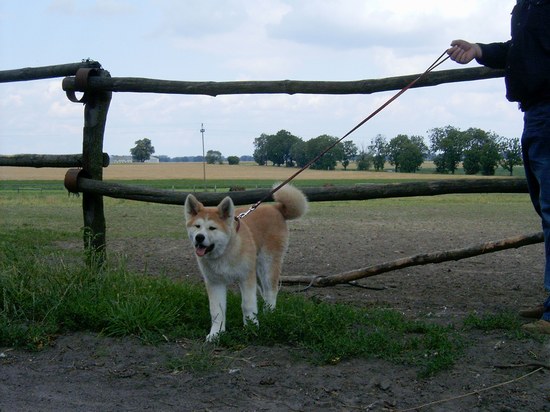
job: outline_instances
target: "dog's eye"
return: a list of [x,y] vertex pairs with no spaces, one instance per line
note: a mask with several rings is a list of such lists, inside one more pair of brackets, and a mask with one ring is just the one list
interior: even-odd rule
[[216,227],[210,226],[209,229],[211,231],[213,231],[217,229]]
[[200,229],[200,225],[196,224],[198,225],[195,225],[195,229],[196,228]]

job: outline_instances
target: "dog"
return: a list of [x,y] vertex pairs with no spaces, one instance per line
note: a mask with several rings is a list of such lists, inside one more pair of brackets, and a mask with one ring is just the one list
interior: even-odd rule
[[243,320],[245,324],[249,322],[258,325],[257,315],[258,311],[257,294],[258,289],[268,310],[275,309],[283,260],[288,246],[288,233],[287,220],[297,219],[305,214],[308,206],[306,196],[294,186],[286,185],[273,194],[274,204],[262,204],[242,219],[236,220],[235,216],[249,209],[235,207],[231,197],[226,197],[215,207],[206,207],[190,193],[185,200],[185,216],[187,232],[193,246],[198,265],[203,277],[208,295],[211,320],[211,329],[205,340],[214,342],[226,327],[226,301],[228,284],[237,283],[241,292]]

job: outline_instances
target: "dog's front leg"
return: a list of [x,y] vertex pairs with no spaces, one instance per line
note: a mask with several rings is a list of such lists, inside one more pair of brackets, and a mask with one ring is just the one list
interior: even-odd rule
[[257,287],[255,269],[248,277],[247,279],[242,280],[239,284],[240,289],[241,293],[242,303],[243,323],[246,325],[248,321],[258,325],[257,314],[258,311],[257,306]]
[[210,333],[206,336],[206,341],[210,342],[216,340],[216,339],[220,333],[225,331],[226,323],[226,311],[227,287],[225,284],[217,283],[211,283],[207,281],[206,285],[209,301],[209,306],[211,318],[211,328]]

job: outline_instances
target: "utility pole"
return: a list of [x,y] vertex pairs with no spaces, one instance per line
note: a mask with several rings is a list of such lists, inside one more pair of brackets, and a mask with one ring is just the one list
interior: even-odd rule
[[202,136],[202,146],[203,166],[203,177],[204,187],[204,191],[207,191],[206,182],[206,165],[205,152],[204,137],[204,133],[205,131],[203,123],[201,123],[201,127],[200,131]]

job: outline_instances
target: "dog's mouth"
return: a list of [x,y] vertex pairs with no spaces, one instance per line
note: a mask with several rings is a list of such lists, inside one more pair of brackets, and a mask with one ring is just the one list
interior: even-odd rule
[[201,244],[197,244],[195,247],[195,249],[197,256],[202,257],[206,255],[207,253],[211,252],[214,248],[214,244],[211,245],[207,247]]

